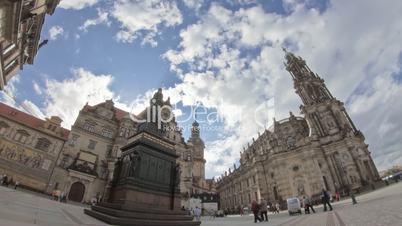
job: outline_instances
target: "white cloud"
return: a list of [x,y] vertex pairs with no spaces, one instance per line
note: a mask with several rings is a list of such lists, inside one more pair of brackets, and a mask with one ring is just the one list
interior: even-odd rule
[[[181,41],[177,49],[167,51],[163,56],[171,62],[171,69],[177,73],[182,82],[169,91],[175,95],[187,106],[198,101],[209,107],[217,107],[226,121],[222,140],[207,143],[207,174],[211,176],[222,173],[222,167],[230,167],[238,157],[241,146],[250,141],[261,128],[254,120],[254,110],[262,104],[266,105],[267,112],[256,115],[259,121],[268,122],[274,114],[279,119],[287,117],[289,110],[297,111],[301,102],[294,92],[291,77],[284,69],[282,46],[286,46],[306,59],[310,67],[324,78],[328,87],[338,99],[345,102],[353,95],[356,88],[365,81],[374,82],[374,91],[377,95],[367,94],[352,98],[347,107],[352,107],[351,114],[366,135],[368,144],[378,143],[375,137],[382,136],[386,139],[383,145],[371,145],[373,154],[380,167],[391,164],[390,157],[401,160],[400,150],[402,134],[393,132],[394,128],[392,124],[402,112],[402,107],[385,101],[383,96],[391,100],[400,96],[398,85],[389,76],[400,71],[398,62],[402,47],[400,36],[402,29],[401,17],[402,4],[388,3],[373,1],[332,1],[328,9],[322,12],[316,9],[305,7],[313,5],[311,1],[288,1],[284,3],[288,10],[287,16],[265,12],[261,6],[246,7],[235,11],[223,7],[217,4],[212,4],[209,10],[201,19],[180,32]],[[381,131],[366,126],[371,119],[376,118],[382,123]],[[231,109],[240,109],[244,117],[240,118],[233,117]],[[380,120],[384,109],[391,110],[396,114],[390,114],[384,119]],[[373,106],[383,106],[375,111],[371,110]],[[275,108],[269,107],[275,99]],[[360,112],[366,112],[364,118]]]
[[39,86],[37,82],[33,81],[33,87],[36,94],[41,95],[42,93],[41,87]]
[[351,98],[350,111],[357,124],[365,134],[375,159],[381,169],[385,169],[390,166],[402,162],[402,157],[401,153],[402,149],[402,133],[400,130],[402,123],[400,116],[402,112],[402,102],[399,100],[402,95],[402,84],[396,80],[389,72],[385,71],[376,77],[368,89],[368,91],[360,94],[354,94]]
[[187,7],[196,11],[198,11],[203,5],[204,4],[204,0],[183,0],[183,2]]
[[44,119],[44,115],[40,109],[35,104],[28,100],[21,101],[18,97],[18,92],[16,86],[17,88],[19,81],[20,83],[20,75],[18,74],[15,76],[10,80],[9,80],[7,85],[1,93],[0,97],[0,101],[19,110],[35,116],[39,118]]
[[61,81],[53,80],[47,80],[45,89],[46,99],[44,110],[47,116],[53,115],[57,115],[63,119],[63,125],[67,127],[71,126],[74,122],[79,112],[86,103],[93,105],[104,101],[108,99],[113,99],[118,100],[118,98],[109,87],[113,80],[112,75],[102,75],[104,74],[97,75],[89,71],[82,68],[72,70],[73,78]]
[[17,85],[20,81],[20,76],[21,75],[17,74],[8,81],[7,84],[4,89],[2,93],[1,91],[1,101],[8,105],[12,106],[16,108],[20,109],[16,100],[16,97],[18,93],[16,87]]
[[37,117],[38,118],[44,119],[45,117],[45,116],[40,108],[32,102],[28,100],[24,100],[21,104],[21,106],[25,112],[29,113],[30,114]]
[[135,0],[131,1],[127,0],[117,0],[114,4],[111,15],[121,23],[122,29],[117,33],[116,38],[118,41],[132,43],[137,37],[144,37],[143,44],[149,43],[152,47],[157,45],[155,37],[161,27],[171,27],[182,23],[182,16],[180,11],[177,6],[176,2],[173,1],[159,0],[139,1]]
[[59,7],[66,9],[80,10],[84,8],[92,6],[99,2],[99,0],[61,0]]
[[18,95],[17,86],[20,80],[18,75],[11,79],[0,96],[0,100],[5,103],[18,109],[43,119],[54,115],[63,118],[62,126],[69,129],[74,123],[80,110],[84,107],[87,102],[90,105],[95,105],[109,99],[113,99],[115,106],[123,110],[137,114],[146,108],[155,90],[150,90],[143,95],[139,96],[131,103],[120,102],[120,98],[110,87],[113,81],[113,76],[108,74],[96,74],[83,68],[71,69],[72,77],[59,81],[46,78],[45,86],[41,87],[34,81],[33,86],[38,95],[41,94],[45,100],[42,109],[29,100],[18,100]]
[[94,26],[101,24],[106,24],[108,27],[111,24],[108,18],[109,14],[110,13],[100,10],[102,9],[97,9],[98,13],[98,17],[93,19],[87,19],[79,28],[79,30],[86,31],[87,31],[89,27]]
[[50,40],[54,40],[58,39],[58,37],[62,36],[64,32],[64,31],[63,27],[56,25],[57,26],[52,26],[49,30],[49,34]]

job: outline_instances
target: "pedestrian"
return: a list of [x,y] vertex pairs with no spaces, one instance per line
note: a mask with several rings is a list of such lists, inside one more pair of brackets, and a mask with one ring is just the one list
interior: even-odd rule
[[268,221],[268,217],[267,212],[268,211],[267,202],[263,199],[262,198],[260,205],[260,212],[261,220],[264,221],[264,215],[265,217],[265,221]]
[[60,202],[64,202],[65,198],[65,193],[63,190],[60,195],[60,199],[59,200]]
[[55,201],[60,201],[61,190],[60,192],[60,190],[56,190],[56,193],[55,196],[56,194]]
[[7,187],[11,184],[15,183],[14,182],[13,177],[11,177],[7,184]]
[[303,197],[303,201],[305,209],[305,213],[308,214],[310,213],[310,208],[314,214],[315,212],[315,211],[313,207],[312,202],[310,198],[311,197],[305,196]]
[[340,200],[340,195],[339,191],[336,191],[335,195],[336,197],[336,201],[339,202]]
[[242,215],[243,217],[244,213],[243,206],[240,206],[239,212],[241,217]]
[[20,184],[18,180],[17,179],[14,185],[14,189],[16,190],[18,188],[19,184]]
[[214,220],[216,215],[216,211],[211,209],[209,212],[210,216],[210,221],[211,219]]
[[354,192],[352,190],[350,197],[351,195],[352,203],[353,205],[357,204],[357,203]]
[[254,222],[257,223],[257,219],[260,223],[262,221],[258,214],[259,214],[260,207],[259,207],[258,203],[254,200],[253,200],[251,205],[251,209],[254,215]]
[[279,203],[276,203],[275,208],[276,213],[279,214],[280,210],[280,206]]
[[196,221],[200,221],[201,214],[201,210],[197,205],[196,207],[193,211],[193,214],[196,220]]
[[333,209],[330,203],[330,196],[328,192],[329,191],[327,191],[324,189],[322,189],[322,200],[324,207],[324,211],[327,211],[327,204],[329,207],[331,212]]
[[4,174],[2,179],[1,180],[1,185],[5,185],[7,182],[7,174]]

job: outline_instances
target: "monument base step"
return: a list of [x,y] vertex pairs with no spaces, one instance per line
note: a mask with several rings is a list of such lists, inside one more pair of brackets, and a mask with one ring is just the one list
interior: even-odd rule
[[[168,215],[153,213],[145,213],[146,209],[139,213],[133,211],[131,216],[128,215],[130,212],[108,208],[102,207],[97,207],[95,206],[91,209],[85,209],[84,213],[109,224],[117,225],[136,226],[198,226],[202,223],[198,221],[192,221],[192,217],[184,215]],[[154,215],[153,219],[149,217]]]
[[192,221],[193,217],[189,215],[185,215],[181,210],[178,214],[167,214],[151,212],[147,212],[143,208],[142,212],[134,211],[123,210],[110,208],[105,207],[96,205],[91,207],[92,210],[95,211],[108,215],[110,215],[119,218],[132,218],[148,220],[153,220],[174,221]]

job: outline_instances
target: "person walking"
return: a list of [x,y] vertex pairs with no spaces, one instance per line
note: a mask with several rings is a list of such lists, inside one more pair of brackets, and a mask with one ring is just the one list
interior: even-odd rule
[[340,200],[340,195],[339,191],[336,191],[335,195],[336,193],[335,197],[336,195],[336,201],[339,202]]
[[243,206],[240,206],[239,212],[241,217],[242,215],[243,217],[244,213]]
[[352,203],[353,205],[357,204],[357,203],[354,192],[352,190],[350,197],[351,195]]
[[2,176],[1,185],[5,185],[6,184],[8,179],[6,174],[5,174]]
[[196,207],[193,211],[193,215],[194,215],[196,221],[200,221],[201,214],[201,210],[197,205]]
[[260,205],[260,212],[261,220],[264,221],[264,215],[265,217],[265,221],[268,221],[268,217],[267,213],[268,209],[267,206],[267,202],[263,199],[262,198]]
[[18,187],[20,183],[17,179],[14,185],[14,186],[15,191]]
[[304,196],[303,198],[303,202],[305,207],[305,213],[308,214],[310,213],[310,208],[314,214],[315,212],[315,211],[312,204],[311,200],[308,196]]
[[260,217],[259,216],[259,212],[260,208],[258,204],[255,200],[253,200],[251,205],[251,209],[254,215],[254,222],[257,223],[257,219],[260,223],[262,221]]
[[331,212],[333,209],[330,203],[330,196],[328,192],[329,191],[327,191],[324,189],[322,189],[322,200],[324,207],[324,211],[327,211],[327,204],[329,207]]
[[275,206],[275,211],[278,215],[280,211],[280,207],[279,203],[276,203]]

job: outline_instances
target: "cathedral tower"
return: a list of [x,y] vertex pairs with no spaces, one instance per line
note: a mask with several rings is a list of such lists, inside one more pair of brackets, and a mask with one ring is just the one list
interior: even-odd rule
[[193,170],[193,174],[194,182],[200,186],[202,187],[201,183],[206,180],[205,179],[205,164],[206,160],[204,158],[204,150],[205,146],[203,141],[200,137],[200,129],[198,121],[194,121],[192,125],[191,136],[189,140],[193,148],[193,161],[194,165]]
[[339,138],[343,137],[349,133],[349,136],[358,135],[362,135],[356,128],[346,111],[343,103],[334,98],[326,86],[323,79],[321,78],[308,67],[304,59],[297,57],[292,53],[288,52],[285,49],[286,55],[285,54],[286,61],[285,65],[287,71],[289,71],[293,79],[296,92],[300,97],[303,103],[301,110],[310,126],[310,135],[313,140],[324,137],[338,135]]
[[[334,98],[326,86],[323,80],[307,66],[305,60],[285,50],[286,65],[286,70],[289,71],[293,79],[296,92],[301,98],[303,104],[301,107],[301,113],[304,114],[310,130],[309,137],[316,147],[324,153],[326,167],[330,170],[334,189],[347,192],[351,189],[358,189],[359,186],[365,186],[373,183],[379,180],[379,174],[372,159],[363,135],[355,126],[345,109],[344,103]],[[323,178],[326,184],[327,179]]]

